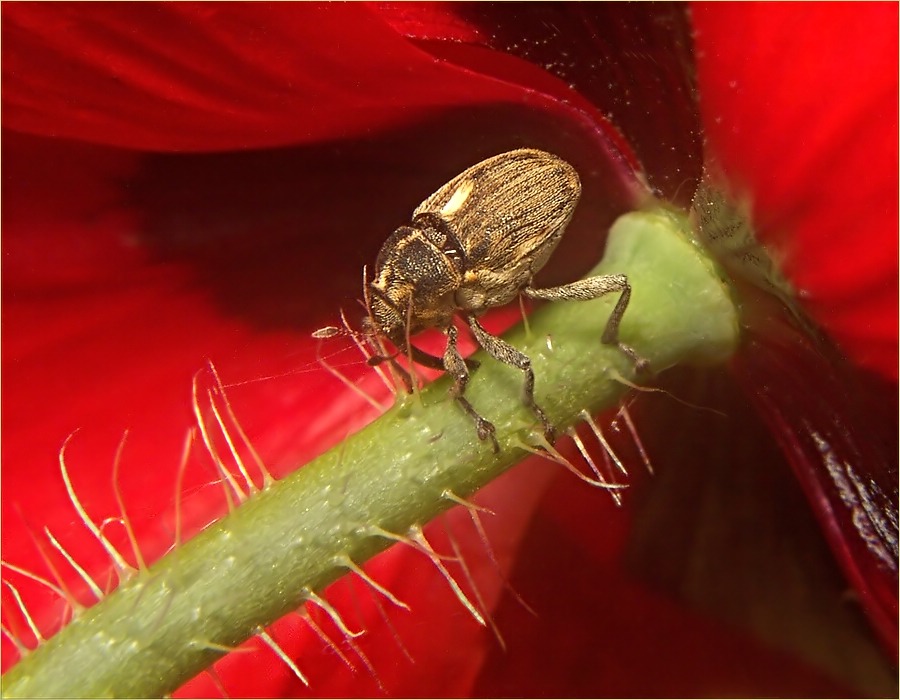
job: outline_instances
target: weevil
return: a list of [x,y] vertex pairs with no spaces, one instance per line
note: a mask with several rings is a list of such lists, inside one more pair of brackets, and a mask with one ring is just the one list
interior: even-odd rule
[[[494,359],[522,370],[524,377],[524,403],[538,419],[548,440],[553,441],[555,430],[534,396],[535,377],[529,357],[502,339],[487,332],[478,319],[486,310],[507,304],[519,295],[542,300],[590,300],[616,291],[620,294],[600,341],[616,345],[642,369],[647,363],[618,339],[619,325],[630,298],[631,288],[625,275],[602,275],[544,289],[531,286],[534,275],[545,265],[562,237],[580,197],[581,185],[576,169],[559,157],[537,149],[520,149],[493,156],[463,171],[416,207],[410,224],[399,227],[384,243],[377,258],[372,282],[363,283],[370,318],[365,320],[367,332],[380,334],[415,362],[444,371],[454,379],[449,393],[474,421],[479,439],[491,441],[494,452],[500,451],[493,424],[480,415],[464,395],[473,363],[464,359],[457,348],[458,334],[453,317],[462,316],[479,345]],[[410,344],[410,337],[427,328],[440,329],[448,340],[442,357],[433,356]]]

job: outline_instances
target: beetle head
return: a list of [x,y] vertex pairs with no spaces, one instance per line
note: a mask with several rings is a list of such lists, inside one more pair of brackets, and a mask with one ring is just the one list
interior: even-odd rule
[[367,314],[362,320],[362,330],[365,335],[386,337],[395,344],[405,338],[407,317],[399,309],[409,308],[410,298],[409,285],[401,283],[386,270],[385,251],[383,247],[376,264],[375,279],[369,282],[367,268],[363,267],[363,289],[364,303]]
[[365,282],[370,329],[385,336],[396,345],[404,345],[408,336],[430,327],[444,328],[450,323],[455,309],[454,293],[459,286],[461,271],[459,257],[451,257],[438,243],[446,243],[445,237],[439,236],[440,232],[429,226],[422,226],[416,225],[399,227],[385,242],[377,258],[374,277],[371,283]]

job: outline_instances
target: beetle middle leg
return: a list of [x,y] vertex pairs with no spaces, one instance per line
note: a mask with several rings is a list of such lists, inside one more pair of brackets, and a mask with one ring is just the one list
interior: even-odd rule
[[524,396],[524,403],[536,416],[541,422],[545,436],[549,442],[553,442],[555,438],[555,430],[544,412],[534,400],[534,384],[535,380],[530,358],[526,355],[501,339],[488,333],[480,324],[474,316],[468,316],[467,321],[477,341],[492,358],[522,370],[525,375]]
[[553,301],[568,300],[592,300],[610,293],[620,292],[620,296],[606,325],[601,340],[605,344],[615,345],[633,361],[638,372],[649,368],[649,362],[638,354],[633,348],[619,341],[619,326],[631,296],[631,288],[625,275],[616,274],[592,277],[556,287],[540,289],[525,287],[521,292],[531,298]]
[[490,438],[494,453],[498,453],[500,448],[496,438],[494,425],[481,416],[464,396],[469,377],[469,371],[466,362],[460,354],[457,346],[458,332],[455,326],[451,324],[446,330],[448,341],[443,358],[443,367],[448,374],[453,377],[454,383],[449,392],[463,409],[475,422],[479,439],[484,440]]

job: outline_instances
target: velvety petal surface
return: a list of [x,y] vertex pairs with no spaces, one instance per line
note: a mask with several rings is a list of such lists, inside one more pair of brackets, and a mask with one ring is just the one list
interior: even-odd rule
[[[691,49],[691,30],[685,6],[677,2],[653,7],[612,3],[376,3],[386,21],[402,34],[416,40],[425,49],[442,58],[509,81],[537,88],[568,103],[567,87],[589,102],[624,136],[622,150],[633,154],[651,188],[661,197],[687,205],[699,179],[702,162],[701,139]],[[465,46],[489,49],[483,52],[465,51]],[[504,60],[504,54],[521,60]]]
[[[747,315],[749,341],[734,370],[783,447],[835,553],[887,648],[896,655],[897,623],[897,416],[896,412],[897,332],[897,7],[889,4],[837,4],[817,5],[697,5],[693,7],[702,111],[711,155],[732,195],[747,202],[756,233],[794,286],[801,305],[841,347],[799,331],[780,309],[759,302],[754,292],[745,290],[755,311]],[[882,380],[857,369],[854,364],[876,371]]]
[[149,150],[209,150],[254,148],[368,134],[384,127],[417,120],[437,109],[511,98],[513,93],[493,81],[473,76],[437,61],[403,39],[364,7],[328,3],[278,4],[157,3],[96,5],[26,3],[3,9],[4,124],[28,132]]
[[828,541],[861,605],[891,656],[896,656],[898,629],[897,577],[898,573],[897,434],[896,384],[844,365],[826,351],[788,331],[779,339],[752,334],[748,341],[748,352],[742,353],[735,364],[736,375],[777,438],[802,487]]
[[[654,472],[650,477],[620,415],[606,437],[631,470],[623,507],[616,507],[610,498],[561,476],[541,500],[511,582],[542,613],[533,617],[507,596],[498,609],[499,624],[511,631],[509,651],[491,653],[476,689],[481,696],[546,696],[565,686],[575,696],[674,697],[751,696],[817,697],[895,694],[896,680],[848,587],[778,446],[727,370],[674,370],[659,382],[666,393],[642,394],[629,407]],[[546,576],[549,569],[562,581]]]
[[748,199],[759,237],[774,254],[805,307],[854,361],[896,380],[898,364],[898,77],[898,8],[892,3],[754,4],[709,4],[692,5],[702,117],[710,155],[718,161],[736,197]]
[[[465,67],[428,53],[396,32],[380,14],[364,5],[313,3],[248,5],[211,3],[79,5],[22,4],[5,8],[3,32],[4,125],[21,131],[147,150],[200,151],[246,149],[364,136],[389,127],[413,124],[441,110],[510,102],[558,110],[603,141],[609,138],[597,125],[606,119],[574,90],[564,89],[565,101],[550,92]],[[547,81],[542,70],[526,70],[533,80]]]

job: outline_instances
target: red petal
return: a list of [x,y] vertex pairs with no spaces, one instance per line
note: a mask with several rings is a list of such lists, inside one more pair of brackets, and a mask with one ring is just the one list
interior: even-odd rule
[[[853,693],[791,655],[688,607],[630,574],[614,550],[597,557],[597,546],[583,547],[585,539],[607,540],[608,528],[616,532],[627,517],[602,504],[605,495],[592,493],[592,511],[582,512],[581,539],[569,538],[559,530],[555,517],[547,517],[555,502],[555,510],[575,510],[570,499],[561,500],[568,489],[557,489],[534,522],[511,582],[538,612],[537,617],[519,609],[518,603],[508,596],[498,610],[498,623],[512,632],[508,651],[497,650],[489,656],[474,691],[477,697],[727,697],[801,696],[818,697]],[[578,491],[588,491],[583,484],[577,484]]]
[[632,414],[655,473],[648,476],[626,431],[607,430],[607,438],[632,471],[622,508],[614,507],[608,494],[589,489],[564,473],[546,494],[522,548],[512,582],[539,614],[533,617],[508,596],[498,610],[499,623],[511,631],[509,651],[490,654],[475,693],[487,696],[611,696],[674,697],[896,695],[896,673],[861,620],[858,604],[848,599],[845,582],[777,445],[727,370],[676,370],[661,381],[668,393],[643,394],[632,403]]
[[23,4],[3,8],[4,125],[23,131],[149,150],[193,150],[244,149],[368,135],[379,130],[413,124],[442,109],[511,102],[552,109],[582,123],[584,129],[598,131],[584,111],[525,87],[482,75],[438,59],[399,35],[363,4],[180,4],[96,6]]
[[4,124],[20,130],[144,149],[195,150],[250,148],[358,135],[424,118],[432,109],[513,98],[516,94],[503,86],[442,64],[398,36],[364,6],[337,4],[216,5],[206,3],[117,5],[110,6],[25,4],[3,8]]
[[896,69],[898,9],[896,4],[862,3],[726,5],[719,3],[693,6],[702,115],[710,152],[721,164],[737,195],[749,198],[759,236],[773,251],[812,315],[856,361],[896,380],[898,365],[898,78]]
[[891,655],[896,657],[898,628],[898,534],[896,440],[896,384],[870,379],[855,369],[847,368],[795,333],[778,339],[750,336],[747,349],[736,361],[736,374],[781,445],[817,517],[824,533],[864,610]]
[[[383,18],[404,35],[418,40],[427,50],[485,73],[533,87],[571,102],[573,98],[563,93],[569,86],[599,110],[598,120],[609,120],[626,138],[621,150],[636,153],[649,182],[660,195],[688,205],[701,168],[701,142],[692,66],[690,28],[684,7],[678,4],[564,3],[536,3],[516,5],[514,12],[507,6],[488,3],[379,3]],[[482,46],[492,50],[481,54],[460,52],[460,44]],[[505,53],[524,60],[513,63],[503,60]],[[541,70],[528,72],[523,65],[526,61]],[[472,63],[479,54],[483,60]]]

